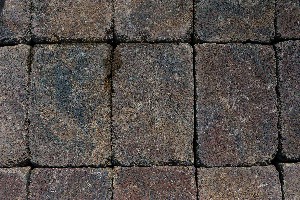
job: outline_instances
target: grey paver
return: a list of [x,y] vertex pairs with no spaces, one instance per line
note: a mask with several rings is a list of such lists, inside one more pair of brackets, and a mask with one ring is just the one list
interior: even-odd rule
[[300,187],[299,189],[300,181],[300,164],[298,163],[287,163],[285,164],[281,164],[283,175],[283,188],[284,196],[285,200],[295,200],[300,199]]

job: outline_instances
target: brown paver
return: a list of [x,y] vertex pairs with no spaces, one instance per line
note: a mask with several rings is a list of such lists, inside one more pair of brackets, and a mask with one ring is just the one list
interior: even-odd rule
[[76,45],[39,45],[34,48],[34,53],[32,69],[31,83],[32,97],[30,112],[31,125],[30,130],[30,145],[33,163],[45,166],[95,166],[109,164],[110,154],[110,87],[109,78],[110,70],[111,46],[103,44],[78,44]]
[[26,167],[27,168],[5,168],[7,169],[0,168],[0,199],[11,200],[25,200],[27,196],[27,184],[29,176],[29,172],[30,168]]
[[281,125],[282,129],[281,133],[282,137],[281,144],[282,142],[282,151],[283,157],[288,159],[295,160],[300,159],[300,107],[300,56],[300,41],[291,41],[287,42],[281,43],[277,45],[279,60],[279,70],[281,82],[280,89],[280,93],[282,105],[281,113],[282,123]]
[[111,186],[112,182],[111,177],[112,176],[110,170],[106,169],[79,168],[69,168],[63,169],[55,168],[39,169],[37,168],[32,171],[30,187],[29,188],[30,192],[29,199],[35,200],[36,199],[66,200],[68,199],[77,200],[111,199],[112,194],[111,190]]
[[28,153],[26,145],[27,144],[26,137],[27,133],[25,124],[26,120],[27,98],[28,98],[27,91],[27,83],[28,79],[27,72],[28,66],[29,46],[23,45],[16,45],[18,46],[0,47],[0,94],[1,92],[0,101],[0,166],[11,167],[25,162],[28,158]]
[[278,33],[281,38],[299,38],[300,40],[300,5],[299,0],[277,0],[277,35]]
[[116,162],[126,166],[131,165],[159,165],[168,163],[177,164],[191,164],[193,161],[193,155],[192,151],[193,143],[193,82],[192,48],[187,44],[129,44],[118,46],[115,52],[115,58],[118,58],[114,66],[113,81],[113,108],[112,112],[113,116],[113,133],[114,137],[113,144],[114,154]]
[[228,0],[223,1],[215,0],[196,0],[195,9],[195,36],[197,40],[216,42],[221,42],[244,41],[251,40],[249,41],[269,42],[275,35],[274,18],[275,20],[275,0],[262,0],[250,1]]
[[277,98],[275,89],[276,83],[276,68],[274,50],[269,46],[244,44],[229,44],[225,45],[209,44],[196,45],[196,63],[197,111],[197,123],[198,143],[197,154],[199,158],[198,162],[207,166],[229,166],[251,165],[258,162],[261,163],[271,161],[276,152],[278,141],[277,123],[278,119],[276,105]]
[[117,40],[122,41],[148,41],[152,42],[157,41],[190,41],[192,30],[193,8],[193,0],[146,0],[142,1],[120,0],[115,0],[115,28]]
[[33,28],[33,39],[38,42],[48,41],[52,42],[73,40],[80,41],[106,41],[112,38],[112,19],[113,13],[112,6],[112,0],[84,0],[86,1],[78,0],[66,0],[62,1],[58,0],[53,0],[49,1],[45,0],[33,0],[34,9],[33,14],[33,20],[32,24]]
[[288,163],[287,164],[283,164],[281,165],[283,170],[283,189],[285,200],[296,200],[300,199],[300,186],[299,188],[300,182],[300,163],[294,163],[296,164]]
[[281,188],[280,184],[279,175],[274,166],[263,166],[261,167],[251,167],[243,168],[245,167],[235,168],[202,168],[198,169],[198,179],[199,195],[199,199],[242,199],[282,199],[281,195]]
[[193,167],[145,167],[141,168],[135,167],[129,168],[117,168],[114,177],[114,199],[124,200],[139,199],[196,199],[197,193],[196,189],[195,176],[195,171]]
[[30,37],[30,1],[26,0],[1,0],[0,3],[0,43],[4,44],[15,43],[23,43],[29,41]]

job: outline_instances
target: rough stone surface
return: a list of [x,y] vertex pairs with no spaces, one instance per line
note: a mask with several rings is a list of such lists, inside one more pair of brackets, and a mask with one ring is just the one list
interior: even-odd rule
[[282,145],[282,154],[285,159],[296,160],[300,160],[300,95],[300,41],[290,41],[288,42],[280,43],[277,47],[279,59],[279,70],[281,83],[280,88],[280,93],[282,105],[281,113],[282,123],[281,121],[282,133],[281,131],[282,139],[281,141]]
[[124,200],[139,199],[192,199],[196,199],[197,193],[196,185],[195,180],[195,171],[193,167],[146,167],[142,168],[134,167],[129,168],[117,168],[114,178],[114,199]]
[[27,188],[26,190],[27,182],[29,177],[29,173],[30,167],[25,167],[27,168],[5,168],[7,169],[0,168],[0,199],[11,200],[25,200],[27,195]]
[[110,73],[111,46],[100,44],[79,44],[77,45],[39,45],[34,48],[34,53],[31,78],[32,82],[31,86],[32,96],[30,110],[31,127],[30,128],[30,145],[32,158],[32,162],[39,165],[48,166],[95,166],[108,164],[110,159],[110,82],[108,78]]
[[63,169],[55,168],[39,169],[37,168],[32,171],[30,187],[29,188],[30,192],[29,199],[36,200],[36,199],[67,200],[71,199],[74,200],[83,200],[105,199],[110,200],[112,195],[111,188],[112,183],[110,170],[104,169],[80,168],[69,168]]
[[78,0],[53,0],[49,1],[43,0],[33,0],[34,9],[33,14],[33,23],[32,21],[33,29],[33,39],[36,41],[50,41],[50,42],[75,40],[78,41],[106,41],[112,38],[112,18],[113,14],[112,7],[112,0],[84,0],[86,1]]
[[285,200],[296,200],[300,199],[300,186],[299,188],[300,182],[300,163],[295,164],[291,164],[290,163],[286,164],[283,164],[281,165],[283,174],[283,189]]
[[138,0],[117,0],[115,3],[115,27],[117,39],[121,41],[190,41],[192,30],[193,8],[193,0],[146,0],[142,1]]
[[193,161],[193,153],[192,151],[193,143],[193,69],[192,48],[187,44],[129,44],[118,46],[115,52],[116,63],[114,64],[113,77],[113,108],[112,112],[113,116],[113,149],[116,162],[126,166],[131,165],[145,165],[173,163],[174,164],[191,164]]
[[0,47],[0,94],[1,92],[0,101],[0,167],[6,166],[5,167],[15,166],[22,163],[28,159],[28,152],[26,146],[26,137],[27,133],[25,124],[26,118],[27,99],[28,97],[26,88],[28,79],[27,73],[29,50],[29,46],[23,45],[16,45],[18,46],[4,47]]
[[251,40],[249,41],[269,42],[275,35],[274,21],[275,17],[275,0],[257,0],[253,1],[245,0],[227,0],[223,1],[215,0],[196,0],[195,11],[195,36],[197,40],[216,42],[221,42],[244,41]]
[[21,43],[29,41],[30,37],[30,1],[26,0],[1,0],[0,3],[0,43],[4,44],[11,43]]
[[199,195],[199,199],[217,199],[215,200],[224,199],[274,199],[282,200],[281,188],[280,184],[279,175],[274,166],[264,166],[262,167],[236,168],[202,168],[198,169],[198,179]]
[[284,39],[291,38],[296,38],[300,39],[300,5],[299,0],[277,0],[277,35],[278,33],[281,38],[286,38]]
[[278,135],[277,124],[278,118],[276,104],[277,100],[275,86],[276,88],[276,73],[275,54],[271,46],[243,44],[229,44],[225,45],[209,44],[196,45],[196,62],[197,118],[198,148],[197,147],[198,162],[207,166],[244,166],[271,161],[276,153],[278,141],[277,140]]

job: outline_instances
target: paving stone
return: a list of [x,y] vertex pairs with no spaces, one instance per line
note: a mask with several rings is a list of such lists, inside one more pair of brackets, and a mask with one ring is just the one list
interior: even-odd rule
[[132,44],[124,45],[117,46],[115,53],[116,60],[113,72],[113,108],[112,112],[113,116],[113,146],[115,162],[123,166],[136,165],[143,165],[182,164],[192,164],[193,160],[193,81],[193,69],[192,48],[187,44]]
[[118,0],[115,3],[115,28],[117,40],[122,41],[148,41],[152,42],[157,41],[190,41],[192,31],[193,9],[193,0],[146,0],[142,1]]
[[114,177],[114,181],[113,185],[114,191],[114,199],[124,200],[139,199],[196,199],[197,194],[197,190],[195,180],[195,171],[193,167],[172,167],[145,167],[141,168],[137,167],[123,168],[117,168]]
[[247,166],[256,163],[263,163],[270,162],[276,153],[278,141],[277,140],[278,135],[277,124],[278,119],[276,105],[277,100],[275,88],[276,86],[276,73],[275,54],[271,46],[244,44],[229,44],[225,45],[211,44],[204,44],[202,45],[196,45],[196,62],[197,118],[198,148],[197,147],[198,163],[207,166]]
[[0,43],[4,44],[19,43],[23,43],[29,41],[30,37],[30,16],[31,18],[30,11],[30,1],[26,0],[1,0],[0,3]]
[[281,166],[283,170],[283,185],[284,199],[287,200],[295,200],[300,199],[300,186],[299,188],[300,182],[300,163],[291,164],[293,163],[288,163],[286,164],[282,164]]
[[275,0],[257,0],[253,1],[245,0],[227,0],[223,1],[215,0],[196,0],[195,9],[195,36],[197,40],[216,42],[250,41],[269,42],[275,35],[274,21],[275,17]]
[[110,159],[110,85],[109,77],[110,71],[111,46],[103,44],[78,44],[76,45],[39,45],[34,48],[34,53],[32,69],[31,83],[32,97],[30,111],[31,126],[30,129],[30,143],[32,163],[44,166],[95,166],[108,164]]
[[300,160],[300,100],[300,81],[300,41],[290,41],[288,42],[280,43],[277,47],[279,59],[279,69],[281,82],[280,89],[281,102],[282,102],[281,114],[282,122],[281,121],[282,133],[281,131],[282,139],[281,141],[282,145],[282,154],[284,159],[295,160]]
[[106,41],[112,38],[112,17],[113,13],[112,8],[112,0],[84,0],[86,1],[78,0],[63,0],[65,1],[55,0],[48,1],[44,0],[33,0],[34,9],[33,14],[33,20],[32,24],[33,28],[33,39],[37,42],[49,41],[51,42],[76,40],[77,41]]
[[25,200],[27,196],[27,184],[29,176],[29,172],[30,168],[26,167],[27,168],[0,168],[0,199],[11,200]]
[[112,176],[110,170],[106,169],[79,168],[43,168],[37,168],[32,171],[30,187],[30,194],[29,199],[38,199],[65,200],[70,199],[74,200],[76,199],[80,200],[105,199],[111,199],[112,194],[111,190],[111,186],[112,182],[111,177]]
[[26,119],[27,97],[27,84],[28,78],[27,74],[29,50],[29,46],[23,45],[16,45],[18,46],[0,47],[0,94],[1,92],[0,101],[0,167],[9,167],[24,163],[28,159],[27,142],[26,138],[27,134],[25,123]]
[[277,35],[278,33],[280,37],[287,39],[285,38],[300,38],[300,5],[299,0],[277,0]]
[[199,199],[275,199],[282,200],[281,193],[281,188],[280,184],[279,175],[274,166],[263,166],[261,167],[251,167],[243,168],[245,167],[235,168],[228,167],[224,168],[202,168],[198,169],[198,179],[199,195]]

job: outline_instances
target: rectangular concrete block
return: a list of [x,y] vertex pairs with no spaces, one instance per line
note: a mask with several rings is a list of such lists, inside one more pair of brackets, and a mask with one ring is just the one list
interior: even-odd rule
[[34,52],[31,77],[31,101],[29,114],[31,122],[30,127],[30,144],[32,160],[34,164],[45,166],[101,166],[109,164],[111,155],[110,134],[110,92],[111,88],[109,79],[111,67],[111,46],[104,44],[73,44],[71,45],[39,45],[34,48]]
[[207,166],[248,166],[258,163],[269,163],[274,157],[277,151],[278,141],[278,132],[277,127],[278,115],[276,106],[277,102],[276,88],[276,74],[275,53],[270,46],[244,44],[204,44],[202,45],[196,45],[196,68],[197,112],[197,123],[198,145],[197,149],[198,163]]
[[122,166],[139,165],[149,166],[150,165],[179,164],[188,165],[193,163],[193,136],[194,132],[193,113],[193,69],[192,48],[187,44],[121,44],[115,51],[115,61],[113,73],[113,96],[112,100],[113,130],[113,143],[114,159],[117,164],[121,164]]
[[281,167],[283,175],[283,185],[284,199],[287,200],[295,200],[300,199],[300,186],[299,188],[300,182],[300,163],[287,163],[285,164],[281,164]]

